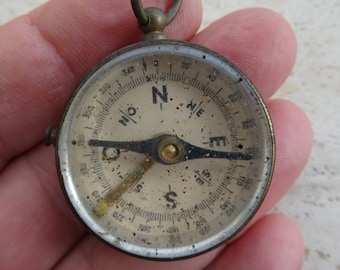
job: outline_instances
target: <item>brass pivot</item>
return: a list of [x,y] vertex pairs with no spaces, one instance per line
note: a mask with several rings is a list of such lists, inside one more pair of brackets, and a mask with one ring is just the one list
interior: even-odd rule
[[175,164],[181,161],[182,161],[184,153],[183,146],[179,140],[177,138],[173,137],[168,137],[159,142],[158,147],[158,156],[161,161],[165,164]]
[[134,12],[139,22],[139,26],[141,30],[145,35],[142,39],[143,40],[167,39],[167,36],[163,34],[165,27],[170,24],[177,14],[181,5],[182,0],[173,0],[171,5],[167,13],[165,13],[160,9],[155,7],[151,7],[144,9],[142,5],[141,0],[131,0],[131,4]]

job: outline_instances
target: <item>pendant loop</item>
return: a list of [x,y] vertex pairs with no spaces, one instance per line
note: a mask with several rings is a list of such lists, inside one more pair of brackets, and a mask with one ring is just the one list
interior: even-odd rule
[[166,13],[159,9],[155,7],[151,7],[144,9],[141,0],[131,0],[131,4],[136,17],[139,23],[140,29],[147,35],[142,39],[146,40],[159,39],[163,39],[167,38],[162,32],[167,25],[171,23],[176,16],[182,3],[182,0],[173,0],[169,9]]
[[[141,0],[131,0],[131,4],[134,12],[141,26],[145,26],[149,23],[150,19],[148,14],[143,7],[142,2]],[[168,11],[165,15],[166,15],[166,25],[170,24],[172,21],[176,16],[182,3],[182,0],[173,0],[171,5]]]
[[141,0],[131,0],[131,4],[135,15],[139,22],[139,24],[143,26],[148,24],[149,22],[149,17],[145,11],[142,5]]

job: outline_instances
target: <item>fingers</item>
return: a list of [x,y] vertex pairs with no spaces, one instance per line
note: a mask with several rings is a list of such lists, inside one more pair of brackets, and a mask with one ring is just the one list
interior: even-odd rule
[[281,270],[301,270],[304,254],[303,240],[299,230],[290,220],[283,216],[279,215],[271,215],[261,219],[236,242],[226,248],[222,251],[218,257],[206,270],[222,270],[231,269],[246,270],[250,269],[255,270],[270,270],[274,269]]
[[[0,120],[0,156],[3,164],[8,159],[30,148],[40,140],[46,126],[56,123],[64,103],[79,77],[93,64],[106,54],[136,39],[137,28],[136,23],[129,19],[132,15],[127,1],[112,1],[78,0],[74,1],[56,0],[50,2],[28,17],[24,17],[0,29],[0,60],[4,64],[0,66]],[[0,226],[2,232],[21,232],[12,243],[9,236],[1,238],[1,246],[6,246],[6,253],[1,253],[2,261],[15,262],[17,245],[27,252],[21,259],[21,265],[31,265],[29,259],[33,258],[39,267],[48,268],[49,263],[58,261],[72,246],[76,245],[84,233],[71,216],[57,186],[56,174],[51,174],[54,166],[48,149],[38,147],[16,160],[3,171],[0,193],[1,204],[10,206],[1,213]],[[206,30],[192,40],[208,46],[228,56],[246,72],[261,90],[265,97],[269,97],[289,73],[295,57],[295,45],[291,46],[289,42],[295,43],[289,27],[276,15],[268,11],[254,10],[231,14],[209,28],[210,35]],[[306,161],[311,139],[309,123],[301,111],[289,103],[271,100],[269,104],[277,137],[278,150],[277,165],[271,189],[261,209],[261,215],[272,206],[292,183]],[[107,248],[99,247],[99,241],[86,237],[65,259],[61,266],[85,264],[88,268],[109,260],[111,266],[128,264],[131,258]],[[191,17],[196,11],[192,12],[193,3],[189,1],[183,1],[186,6],[178,19],[168,31],[171,37],[188,38],[193,35],[199,19]],[[216,256],[217,250],[194,261],[188,261],[184,269],[206,265]],[[119,5],[121,12],[112,16],[112,10]],[[13,198],[14,193],[19,200],[14,203],[8,204]],[[183,26],[188,19],[189,29]],[[139,260],[134,260],[135,264],[141,265]],[[260,32],[256,27],[263,27]]]
[[294,34],[291,28],[285,20],[277,14],[269,10],[261,9],[248,9],[236,12],[229,15],[216,22],[192,39],[192,41],[203,45],[222,54],[236,64],[239,68],[245,72],[261,92],[265,99],[269,98],[279,87],[286,79],[290,73],[294,64],[296,56],[296,42]]
[[[57,125],[61,112],[69,95],[77,82],[91,66],[98,62],[101,58],[115,50],[130,43],[138,41],[141,35],[129,1],[95,0],[52,0],[47,3],[27,16],[18,19],[0,28],[0,105],[0,171],[8,159],[30,148],[37,143],[41,141],[46,127],[50,125]],[[201,10],[200,1],[190,0],[184,2],[179,14],[167,30],[170,37],[180,39],[190,38],[196,32],[201,20]],[[146,5],[155,5],[162,8],[167,1],[142,1]]]

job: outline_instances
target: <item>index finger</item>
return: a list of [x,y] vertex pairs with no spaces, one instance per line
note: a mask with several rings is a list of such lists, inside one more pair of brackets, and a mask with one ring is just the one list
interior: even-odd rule
[[[129,1],[95,0],[52,0],[26,16],[21,17],[0,28],[0,127],[0,170],[9,159],[25,151],[41,141],[46,127],[50,125],[56,125],[62,109],[68,96],[77,82],[89,68],[110,52],[130,43],[138,41],[141,35]],[[173,22],[166,30],[170,38],[187,39],[194,35],[198,28],[201,20],[201,6],[200,1],[192,0],[185,0],[179,13]],[[142,1],[146,7],[152,5],[164,9],[168,1],[151,1]]]

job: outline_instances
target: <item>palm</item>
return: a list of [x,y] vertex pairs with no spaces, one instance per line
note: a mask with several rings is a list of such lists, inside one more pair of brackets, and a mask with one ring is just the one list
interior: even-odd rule
[[[309,122],[301,111],[291,103],[280,100],[268,101],[276,133],[278,153],[274,179],[268,196],[249,229],[231,244],[194,259],[162,264],[129,257],[109,248],[88,234],[69,209],[60,189],[55,168],[53,149],[42,146],[41,141],[45,127],[58,121],[59,115],[70,92],[80,78],[91,66],[108,53],[130,43],[137,41],[139,33],[128,1],[116,1],[108,0],[94,3],[90,0],[76,1],[54,0],[30,14],[0,28],[0,135],[0,193],[1,211],[0,216],[1,246],[0,261],[1,269],[48,269],[54,267],[58,269],[114,269],[134,269],[137,265],[141,269],[205,269],[252,269],[299,269],[302,256],[302,243],[298,230],[283,216],[263,216],[285,192],[300,172],[309,154],[311,135]],[[292,32],[285,22],[272,12],[261,10],[246,10],[225,17],[190,40],[217,51],[233,61],[248,74],[267,100],[283,82],[291,70],[295,57],[295,42]],[[190,39],[197,29],[201,12],[196,0],[184,1],[181,12],[168,30],[170,36],[179,39]]]

